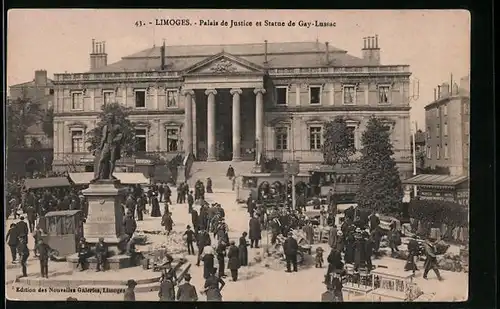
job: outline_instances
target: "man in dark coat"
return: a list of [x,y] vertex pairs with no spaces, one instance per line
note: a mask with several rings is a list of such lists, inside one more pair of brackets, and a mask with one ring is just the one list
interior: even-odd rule
[[105,271],[105,265],[107,258],[108,254],[108,250],[107,246],[104,242],[104,238],[101,237],[96,245],[95,249],[96,261],[97,259],[96,271]]
[[208,215],[208,210],[206,206],[204,205],[202,205],[200,209],[199,218],[199,226],[200,230],[205,230],[209,228],[208,224],[209,220]]
[[231,241],[227,256],[228,258],[228,269],[230,269],[231,275],[233,281],[237,281],[238,277],[238,270],[240,266],[239,253],[239,248],[235,246],[235,242]]
[[192,209],[191,214],[191,220],[195,234],[198,234],[199,230],[200,230],[199,226],[199,216],[197,211],[195,210],[197,209]]
[[37,249],[39,253],[40,267],[41,277],[44,278],[48,278],[48,262],[50,255],[51,248],[42,240],[39,240],[37,244]]
[[354,214],[355,210],[354,210],[353,206],[351,206],[344,211],[344,212],[346,220],[347,221],[352,221],[350,222],[354,221]]
[[19,237],[19,246],[17,249],[17,251],[20,257],[22,273],[21,277],[27,277],[27,260],[29,256],[30,253],[28,248],[26,239],[23,237]]
[[435,243],[434,244],[435,239],[431,238],[429,238],[425,243],[424,245],[425,249],[426,259],[424,263],[424,268],[423,279],[427,279],[428,272],[432,269],[435,273],[438,278],[438,280],[442,281],[443,280],[441,276],[438,268],[437,259],[437,254]]
[[184,236],[186,240],[186,244],[188,249],[188,255],[194,255],[194,248],[193,243],[195,240],[195,233],[192,231],[190,226],[188,225],[187,225],[185,233],[182,235]]
[[146,203],[144,199],[141,196],[136,199],[137,207],[137,213],[138,221],[143,221],[143,216],[145,208]]
[[259,219],[256,217],[254,217],[250,219],[249,224],[249,236],[251,244],[250,247],[253,248],[259,248],[259,241],[261,238],[261,225]]
[[126,203],[125,201],[125,206],[127,210],[127,212],[130,212],[132,216],[133,217],[134,217],[136,206],[136,202],[131,193],[127,198]]
[[207,183],[206,186],[206,192],[209,193],[213,193],[212,186],[212,181],[210,177],[208,177],[206,183]]
[[135,220],[132,215],[131,212],[127,211],[127,214],[123,222],[124,229],[124,233],[131,239],[137,227]]
[[414,274],[416,270],[418,270],[417,265],[416,267],[415,259],[419,254],[419,244],[417,241],[417,237],[418,236],[414,235],[413,236],[410,240],[407,246],[408,250],[408,255],[407,262],[405,266],[405,271],[412,270]]
[[380,220],[378,216],[374,211],[369,217],[370,231],[371,232],[375,230],[380,224]]
[[175,301],[175,284],[173,280],[173,277],[171,272],[167,272],[164,277],[160,284],[160,288],[158,294],[160,302],[161,301]]
[[26,210],[27,217],[28,221],[29,231],[32,234],[35,228],[36,215],[36,211],[34,207],[32,206],[28,206]]
[[250,216],[250,217],[254,217],[253,216],[255,209],[255,203],[253,199],[251,193],[247,199],[247,203],[246,201],[247,206],[247,210]]
[[6,241],[11,251],[12,261],[13,265],[16,261],[17,257],[17,248],[19,245],[19,241],[18,232],[16,226],[16,224],[12,223],[6,235]]
[[226,277],[225,272],[225,262],[226,250],[227,246],[225,242],[224,241],[220,241],[216,249],[216,256],[218,261],[219,269],[218,267],[219,273],[219,277],[222,278]]
[[284,252],[286,260],[286,264],[287,268],[286,272],[291,272],[291,267],[293,264],[293,271],[297,273],[297,255],[299,247],[297,241],[294,237],[293,239],[293,234],[289,231],[288,236],[283,245]]
[[18,237],[22,237],[26,240],[26,244],[28,240],[29,229],[28,225],[24,220],[24,216],[20,216],[20,221],[16,223],[16,227],[18,230]]
[[124,301],[135,301],[135,292],[134,290],[137,283],[135,280],[131,279],[130,278],[127,282],[127,289],[125,290],[124,297]]
[[344,268],[344,265],[342,261],[342,256],[340,251],[336,249],[332,249],[328,257],[327,258],[327,262],[329,263],[327,271],[327,275],[328,274],[339,272]]
[[194,200],[193,192],[191,190],[187,196],[188,209],[188,213],[190,213],[191,214],[193,210],[193,206],[195,201]]
[[227,170],[226,177],[229,177],[227,178],[231,179],[235,176],[235,172],[233,167],[230,164]]
[[190,302],[198,301],[198,296],[195,287],[189,283],[191,279],[191,275],[189,273],[184,276],[184,281],[186,282],[182,284],[178,287],[177,296],[177,300],[180,301],[192,301]]

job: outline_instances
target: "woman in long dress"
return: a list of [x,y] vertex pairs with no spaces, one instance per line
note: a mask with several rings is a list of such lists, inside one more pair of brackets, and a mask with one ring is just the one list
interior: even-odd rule
[[247,233],[248,232],[243,232],[242,236],[239,239],[239,247],[238,245],[239,251],[239,255],[240,265],[243,266],[248,266],[248,248],[247,248],[249,245],[246,239]]
[[152,207],[151,210],[151,217],[161,217],[162,215],[160,209],[160,207],[158,199],[156,195],[157,194],[153,194],[151,198]]

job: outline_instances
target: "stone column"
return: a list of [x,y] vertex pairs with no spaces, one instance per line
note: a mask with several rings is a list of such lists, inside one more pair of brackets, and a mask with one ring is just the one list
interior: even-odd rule
[[211,162],[216,161],[216,135],[215,128],[216,130],[215,117],[215,96],[218,92],[214,89],[207,89],[204,93],[208,96],[207,103],[207,161]]
[[229,92],[233,95],[232,104],[233,102],[232,113],[232,132],[233,152],[232,161],[241,161],[241,133],[240,124],[241,120],[240,115],[240,95],[242,94],[242,90],[238,88],[239,89],[233,89]]
[[196,111],[196,101],[194,96],[192,99],[192,116],[193,132],[192,137],[193,135],[193,155],[196,156],[197,156],[197,129],[196,116],[197,118]]
[[256,141],[256,160],[259,160],[263,152],[263,140],[264,118],[264,108],[263,95],[265,94],[266,90],[262,88],[255,88],[254,92],[256,96],[256,133],[255,137]]
[[184,133],[185,131],[184,140],[184,151],[186,156],[192,154],[193,148],[193,136],[192,113],[192,96],[194,95],[194,91],[190,89],[183,90],[183,92],[185,99],[185,105],[184,103],[185,111],[185,126]]

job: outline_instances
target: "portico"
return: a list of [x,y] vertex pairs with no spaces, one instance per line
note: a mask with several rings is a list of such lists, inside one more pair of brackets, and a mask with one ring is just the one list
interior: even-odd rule
[[[264,95],[266,91],[264,87],[264,69],[252,63],[229,54],[223,52],[189,68],[184,76],[182,91],[184,98],[185,115],[184,150],[185,154],[194,154],[197,160],[216,161],[233,160],[231,161],[252,160],[261,156],[263,149],[264,119]],[[251,135],[248,131],[254,131]]]
[[[263,148],[264,120],[264,99],[265,89],[261,87],[253,88],[221,88],[199,89],[183,89],[185,111],[184,152],[194,154],[198,160],[215,161],[231,160],[236,162],[245,159],[254,159],[262,154]],[[252,135],[248,132],[242,132],[242,126],[248,131],[254,131]],[[256,130],[248,130],[251,125]],[[253,148],[253,153],[249,151]],[[244,143],[241,142],[244,137]]]

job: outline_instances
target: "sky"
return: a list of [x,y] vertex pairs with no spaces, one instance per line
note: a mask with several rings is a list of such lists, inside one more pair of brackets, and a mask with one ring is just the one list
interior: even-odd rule
[[[98,9],[33,9],[33,10],[8,10],[7,51],[7,86],[33,80],[35,70],[43,69],[47,71],[50,79],[54,73],[75,73],[88,71],[90,63],[91,40],[105,41],[109,64],[118,61],[122,57],[150,48],[154,43],[159,47],[164,39],[168,45],[214,44],[247,43],[301,41],[319,41],[344,50],[354,56],[361,57],[363,37],[378,35],[381,52],[381,63],[385,65],[408,64],[412,73],[411,80],[419,80],[419,92],[411,102],[411,120],[417,122],[419,128],[424,128],[424,106],[433,101],[435,87],[443,82],[449,82],[451,73],[457,82],[470,71],[470,16],[467,10],[390,10],[386,11],[334,10],[230,10]],[[211,26],[200,26],[201,21],[240,21],[253,22],[252,26],[241,27]],[[155,19],[190,19],[191,26],[155,26]],[[256,27],[256,21],[294,22],[295,27]],[[315,20],[335,23],[335,27],[298,27],[300,20],[310,22]],[[142,20],[145,26],[138,26]]]

